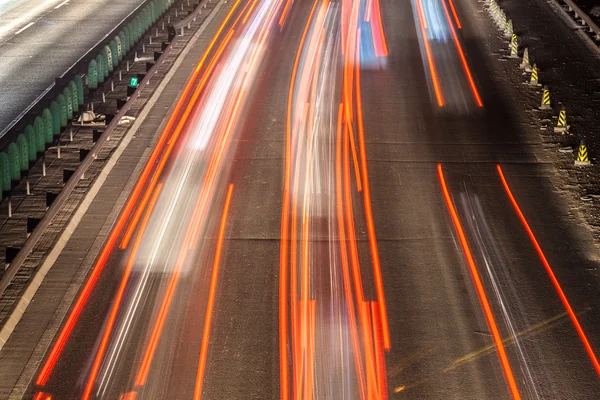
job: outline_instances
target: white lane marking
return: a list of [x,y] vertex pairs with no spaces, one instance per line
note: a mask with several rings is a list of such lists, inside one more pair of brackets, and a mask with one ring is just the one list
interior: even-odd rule
[[29,23],[25,26],[17,31],[15,34],[16,35],[20,34],[21,33],[25,30],[32,26],[36,22],[31,22]]
[[56,6],[55,8],[54,6],[54,9],[58,9],[62,7],[63,6],[68,4],[70,0],[66,0]]

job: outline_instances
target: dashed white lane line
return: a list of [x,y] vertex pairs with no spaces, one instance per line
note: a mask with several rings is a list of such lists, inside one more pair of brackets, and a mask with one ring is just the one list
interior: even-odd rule
[[55,5],[54,9],[58,9],[65,5],[69,3],[70,0],[66,0],[64,1],[56,6]]
[[20,34],[21,33],[25,30],[29,28],[30,27],[35,24],[35,22],[31,22],[29,23],[25,26],[18,30],[15,34],[16,35]]

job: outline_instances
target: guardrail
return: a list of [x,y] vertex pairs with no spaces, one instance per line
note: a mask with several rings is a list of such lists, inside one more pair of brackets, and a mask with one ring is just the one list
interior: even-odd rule
[[[202,0],[194,10],[186,17],[181,20],[172,23],[175,29],[181,29],[181,34],[183,35],[183,30],[187,25],[187,29],[191,29],[191,22],[195,22],[198,15],[200,15],[202,8],[206,8],[206,4],[211,0]],[[188,5],[190,1],[188,0]]]
[[571,0],[560,0],[566,5],[570,12],[571,12],[576,16],[574,17],[579,19],[582,25],[587,25],[589,29],[589,32],[593,34],[596,41],[600,41],[600,29],[592,19],[584,12]]
[[[102,148],[104,144],[110,137],[110,132],[114,130],[119,124],[123,116],[125,116],[132,104],[140,94],[140,90],[136,90],[105,129],[104,133],[94,145],[89,154],[79,165],[71,178],[66,183],[36,228],[15,257],[0,280],[0,295],[2,295],[20,269],[23,263],[59,211],[61,206],[72,192],[79,182],[84,176],[85,172],[95,160],[96,153]],[[172,46],[168,46],[163,52],[161,56],[147,72],[139,84],[140,88],[146,85],[159,67],[163,59],[171,52]]]
[[85,103],[85,88],[93,91],[111,75],[152,25],[170,8],[175,0],[147,0],[142,3],[126,17],[111,31],[58,78],[6,127],[0,133],[0,199],[10,194],[12,188],[28,173],[29,169],[55,141],[68,126],[69,122]]

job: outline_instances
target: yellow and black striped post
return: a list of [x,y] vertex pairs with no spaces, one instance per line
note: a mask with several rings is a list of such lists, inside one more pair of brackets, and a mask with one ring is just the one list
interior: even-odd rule
[[504,32],[504,36],[507,38],[512,38],[513,33],[513,27],[512,20],[510,19],[506,21]]
[[528,48],[526,47],[523,52],[523,54],[522,61],[520,65],[520,69],[522,69],[526,71],[526,72],[530,72],[531,70],[531,68],[529,60],[529,55]]
[[532,67],[530,80],[529,83],[529,84],[533,86],[537,86],[539,84],[538,69],[536,64],[534,63]]
[[558,118],[557,125],[554,129],[555,134],[556,133],[563,133],[567,131],[568,129],[567,120],[566,109],[563,105],[560,110]]
[[518,40],[517,35],[513,33],[511,37],[511,40],[509,44],[510,55],[509,58],[518,58]]
[[579,147],[577,157],[575,161],[575,165],[578,166],[587,166],[591,165],[591,163],[589,159],[587,147],[583,141],[581,141]]
[[550,93],[547,85],[545,85],[543,89],[542,99],[540,109],[543,110],[547,110],[551,109]]

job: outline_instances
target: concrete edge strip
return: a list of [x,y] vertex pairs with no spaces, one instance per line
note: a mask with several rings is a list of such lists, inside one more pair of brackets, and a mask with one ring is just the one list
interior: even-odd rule
[[196,41],[212,20],[225,0],[220,0],[184,48],[161,83],[157,88],[134,123],[111,156],[88,192],[85,196],[54,246],[40,267],[34,274],[32,279],[4,325],[0,330],[0,352],[8,340],[42,282],[44,278],[52,267],[84,215],[112,169],[150,111]]

